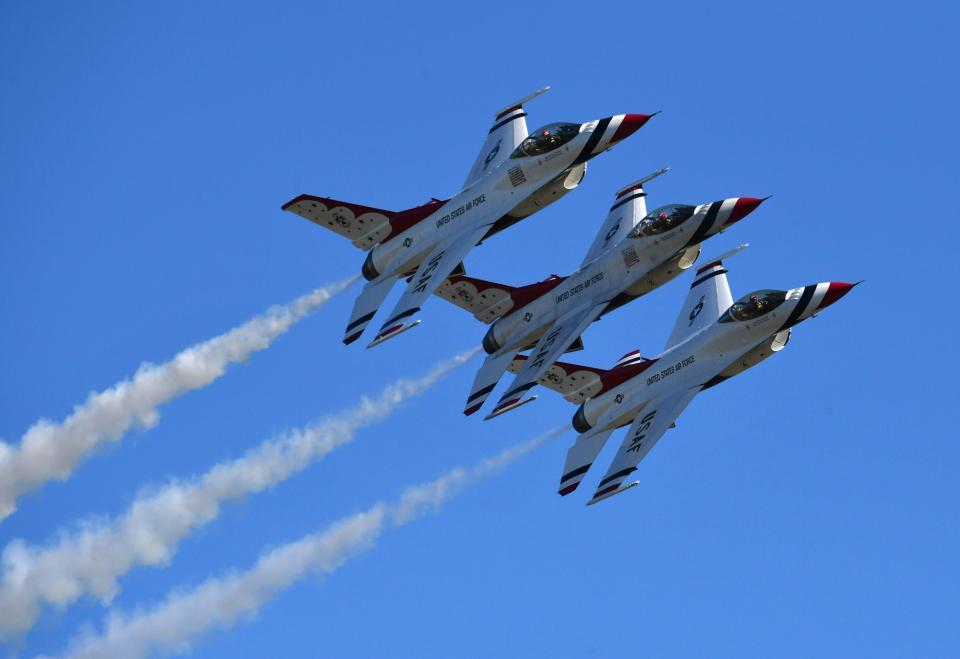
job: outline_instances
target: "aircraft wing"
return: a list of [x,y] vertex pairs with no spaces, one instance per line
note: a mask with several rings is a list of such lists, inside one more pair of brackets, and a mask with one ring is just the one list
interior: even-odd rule
[[510,105],[497,113],[479,154],[468,175],[463,185],[464,189],[470,186],[507,159],[516,148],[528,135],[528,131],[525,119],[526,115],[522,104],[548,91],[550,87],[545,87]]
[[[597,394],[602,388],[601,376],[605,373],[605,369],[598,368],[560,361],[555,361],[538,380],[538,383],[559,393],[568,401],[578,405],[588,398]],[[527,355],[517,354],[506,369],[513,373],[518,374],[529,359]]]
[[521,399],[524,393],[537,384],[538,380],[548,371],[555,362],[593,321],[597,319],[609,302],[589,306],[585,306],[572,310],[557,320],[551,328],[542,336],[506,392],[501,398],[496,407],[488,418],[501,414],[522,404]]
[[375,338],[368,347],[376,345],[412,327],[418,323],[408,323],[409,319],[420,310],[421,306],[454,270],[474,246],[479,242],[489,229],[490,224],[485,224],[445,240],[435,247],[420,264],[389,318],[383,325]]
[[699,386],[677,392],[651,402],[642,409],[631,425],[620,448],[606,474],[600,482],[597,489],[588,505],[615,494],[623,482],[636,468],[639,463],[668,429],[672,427],[675,421],[699,391]]

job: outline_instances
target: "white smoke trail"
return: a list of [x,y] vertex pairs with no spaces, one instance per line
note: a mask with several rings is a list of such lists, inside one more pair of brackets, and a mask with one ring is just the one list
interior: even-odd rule
[[76,407],[73,413],[58,424],[42,418],[28,429],[17,447],[0,441],[0,521],[15,512],[17,497],[52,479],[65,480],[84,457],[101,443],[118,441],[135,423],[151,428],[158,420],[157,407],[188,391],[202,387],[219,378],[230,364],[246,360],[251,354],[264,349],[299,320],[316,310],[355,281],[357,276],[347,280],[317,289],[285,305],[277,306],[224,334],[185,349],[168,362],[158,365],[143,363],[132,379],[124,380],[101,392],[91,393],[85,403]]
[[138,565],[168,564],[183,537],[219,516],[221,504],[262,491],[299,472],[334,449],[353,440],[357,430],[384,418],[406,399],[422,394],[448,373],[477,354],[478,348],[441,362],[418,379],[400,379],[384,388],[374,400],[364,396],[356,406],[261,444],[239,458],[217,464],[201,476],[182,482],[172,482],[153,494],[141,496],[123,514],[108,522],[84,522],[73,533],[61,533],[55,543],[45,548],[30,548],[20,540],[9,543],[2,553],[3,574],[0,583],[0,639],[27,631],[35,623],[43,603],[63,607],[90,593],[108,602],[118,591],[117,579]]
[[323,531],[279,547],[265,554],[248,570],[210,579],[188,591],[176,591],[154,608],[127,616],[116,614],[109,616],[103,634],[78,638],[68,656],[78,659],[85,658],[107,659],[112,658],[133,659],[163,653],[182,653],[190,650],[192,644],[213,628],[230,628],[239,618],[255,614],[261,606],[305,576],[330,574],[360,552],[372,548],[379,536],[389,527],[399,527],[429,512],[435,512],[448,500],[469,485],[496,473],[518,458],[563,432],[566,428],[557,428],[533,440],[509,449],[468,469],[456,468],[433,481],[407,490],[395,502],[379,502],[365,511],[343,519]]

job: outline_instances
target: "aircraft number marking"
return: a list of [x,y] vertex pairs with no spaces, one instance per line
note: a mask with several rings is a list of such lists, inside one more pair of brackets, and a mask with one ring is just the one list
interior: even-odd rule
[[695,362],[695,357],[691,355],[675,363],[677,364],[668,366],[657,373],[654,374],[647,378],[647,386],[660,381],[672,375]]
[[627,450],[628,452],[639,451],[642,447],[642,442],[650,428],[653,420],[658,410],[654,410],[641,419],[641,424],[635,432],[631,440],[631,445]]

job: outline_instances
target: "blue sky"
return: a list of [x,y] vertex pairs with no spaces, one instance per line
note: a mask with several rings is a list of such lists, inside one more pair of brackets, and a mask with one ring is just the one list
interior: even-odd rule
[[[959,235],[953,205],[956,171],[955,9],[935,4],[669,4],[476,6],[296,3],[5,3],[0,10],[0,284],[5,322],[0,323],[0,437],[14,443],[37,418],[62,419],[88,395],[132,374],[142,361],[158,362],[319,285],[359,272],[362,254],[345,241],[279,209],[282,202],[306,192],[397,210],[456,192],[497,109],[547,83],[553,91],[528,105],[528,126],[663,110],[631,139],[592,163],[578,191],[488,242],[467,260],[470,274],[517,285],[576,268],[618,187],[667,164],[673,171],[649,186],[650,205],[774,194],[755,214],[705,246],[705,258],[747,241],[752,247],[728,262],[734,294],[831,280],[867,282],[828,312],[799,327],[781,356],[699,397],[637,471],[641,487],[587,510],[584,493],[562,499],[554,492],[572,431],[428,517],[395,532],[322,583],[304,579],[243,624],[205,636],[197,656],[367,657],[598,656],[625,653],[654,657],[954,656],[960,649],[960,535],[956,523],[958,449],[954,427],[956,351],[949,337],[957,318],[947,266]],[[68,479],[21,499],[18,512],[0,524],[0,540],[43,544],[79,520],[118,514],[142,491],[204,470],[287,428],[300,426],[478,343],[484,329],[466,314],[435,299],[423,310],[423,326],[372,351],[339,343],[353,297],[348,292],[221,379],[162,408],[160,425],[98,453]],[[129,612],[212,575],[252,564],[265,548],[288,542],[415,484],[568,422],[575,408],[547,392],[534,404],[488,423],[460,414],[476,361],[306,472],[237,506],[184,542],[169,567],[133,570],[112,605]],[[633,348],[659,353],[690,282],[681,278],[591,327],[575,360],[605,366]],[[48,611],[25,639],[6,648],[25,656],[60,652],[83,626],[101,627],[106,608],[87,598],[62,612]]]

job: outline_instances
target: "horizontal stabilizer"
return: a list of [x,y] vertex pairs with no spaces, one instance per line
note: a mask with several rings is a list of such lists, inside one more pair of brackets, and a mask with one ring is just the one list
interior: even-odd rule
[[558,492],[561,496],[565,496],[575,491],[587,473],[613,431],[613,429],[604,429],[602,430],[592,430],[580,435],[567,453]]
[[349,344],[357,340],[362,334],[366,327],[375,315],[379,307],[392,288],[396,280],[393,276],[367,282],[364,286],[360,294],[355,301],[345,332],[344,344]]

